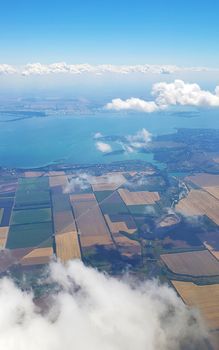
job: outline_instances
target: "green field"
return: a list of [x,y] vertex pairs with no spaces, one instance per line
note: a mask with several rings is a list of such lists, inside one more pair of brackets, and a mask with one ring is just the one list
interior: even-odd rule
[[96,198],[99,203],[111,195],[112,195],[113,191],[105,190],[107,191],[95,191],[94,193]]
[[33,209],[19,210],[15,210],[13,211],[10,224],[12,225],[23,224],[35,223],[46,222],[51,221],[51,209],[49,208],[44,208],[42,209]]
[[22,225],[14,225],[10,226],[10,228],[6,245],[6,248],[12,249],[29,247],[33,247],[41,245],[44,241],[48,240],[48,238],[52,236],[53,232],[52,224],[48,222],[49,223],[45,222],[45,223],[30,224]]
[[38,207],[46,207],[50,206],[50,199],[49,184],[48,179],[47,177],[43,177],[41,178],[20,178],[19,181],[18,189],[16,193],[15,202],[15,208],[22,208],[33,207],[31,208]]
[[56,212],[60,212],[67,211],[71,210],[71,204],[70,206],[69,196],[65,194],[55,194],[57,195],[52,195],[52,199],[53,211]]

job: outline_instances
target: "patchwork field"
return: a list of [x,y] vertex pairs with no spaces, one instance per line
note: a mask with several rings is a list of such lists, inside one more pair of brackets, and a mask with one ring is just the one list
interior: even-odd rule
[[75,197],[71,195],[70,198],[76,221],[78,229],[78,233],[80,236],[80,240],[82,247],[86,247],[99,244],[100,245],[113,245],[112,240],[104,219],[94,195],[90,193],[90,198],[87,197],[87,194],[81,194],[80,197]]
[[71,231],[73,232],[62,233],[64,234],[55,235],[56,251],[57,258],[58,258],[62,261],[60,262],[65,262],[72,259],[80,259],[81,257],[80,247],[79,245],[77,232],[75,231]]
[[132,234],[135,232],[136,232],[137,228],[134,222],[134,221],[130,215],[114,215],[108,216],[110,215],[104,215],[107,223],[112,234],[119,233],[119,231],[123,231],[127,233]]
[[51,210],[50,208],[36,209],[38,208],[34,209],[16,210],[15,209],[12,213],[10,224],[13,225],[20,224],[24,224],[42,222],[46,222],[51,221]]
[[30,247],[34,247],[38,246],[43,242],[49,238],[53,233],[53,228],[51,223],[50,222],[47,222],[43,223],[28,224],[22,225],[11,225],[9,230],[8,237],[6,245],[6,248],[11,249]]
[[150,192],[146,191],[134,192],[130,192],[129,190],[125,189],[119,189],[118,191],[122,199],[127,206],[132,205],[138,205],[153,204],[161,199],[158,192]]
[[200,239],[207,249],[219,260],[219,232],[215,231],[217,232],[209,232],[203,233],[198,235]]
[[219,225],[219,201],[212,196],[208,193],[204,191],[200,190],[191,190],[186,198],[183,198],[176,206],[176,211],[180,212],[185,215],[190,216],[205,215],[207,216],[218,225]]
[[191,282],[173,281],[171,282],[183,300],[187,305],[197,307],[206,321],[208,326],[212,329],[219,329],[219,284],[207,285],[200,286],[196,285]]
[[202,251],[195,251],[179,253],[164,254],[160,256],[162,260],[167,266],[171,271],[177,274],[181,274],[191,276],[195,276],[199,277],[204,276],[212,276],[219,275],[219,262],[207,249]]
[[22,258],[20,261],[20,264],[24,266],[34,265],[38,265],[47,264],[49,263],[53,255],[53,251],[52,247],[43,247],[45,248],[40,248],[34,249],[23,257]]

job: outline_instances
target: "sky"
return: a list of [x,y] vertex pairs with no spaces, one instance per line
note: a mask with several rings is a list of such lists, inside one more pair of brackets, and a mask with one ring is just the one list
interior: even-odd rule
[[217,45],[219,33],[218,13],[219,9],[219,2],[214,0],[206,1],[189,0],[183,1],[165,0],[150,1],[142,0],[132,1],[116,0],[105,1],[97,0],[90,1],[62,0],[43,0],[10,0],[1,2],[0,23],[0,47],[2,63],[19,64],[34,62],[50,63],[60,61],[65,61],[69,63],[83,63],[100,64],[104,63],[121,64],[141,64],[146,63],[155,64],[202,65],[214,67],[218,65],[219,46]]
[[215,0],[206,1],[188,0],[181,1],[169,0],[164,1],[130,0],[111,1],[45,0],[9,0],[1,2],[0,23],[0,96],[53,96],[95,99],[102,99],[106,103],[115,98],[149,98],[154,83],[158,83],[163,81],[171,83],[176,79],[180,79],[187,83],[198,83],[202,88],[209,89],[212,93],[218,84],[219,76],[219,47],[218,43],[219,31],[218,13],[219,9],[219,2]]

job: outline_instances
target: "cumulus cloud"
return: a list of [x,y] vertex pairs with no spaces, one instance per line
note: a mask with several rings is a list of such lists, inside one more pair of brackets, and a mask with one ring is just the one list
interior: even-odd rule
[[5,74],[13,74],[17,72],[16,68],[13,67],[13,66],[6,64],[0,64],[0,75]]
[[192,350],[199,349],[206,333],[198,314],[193,310],[189,310],[177,296],[175,292],[166,286],[160,286],[155,282],[145,282],[137,287],[100,273],[93,269],[86,267],[79,261],[74,261],[65,266],[55,263],[51,267],[50,280],[58,287],[56,293],[50,296],[52,302],[48,311],[41,312],[35,306],[32,293],[25,292],[17,288],[10,279],[4,278],[0,280],[0,348],[6,350],[59,350],[63,349],[68,350],[76,349],[81,350],[87,349],[94,350],[130,350],[134,349],[143,350],[173,350],[188,349]]
[[117,98],[106,104],[104,108],[108,110],[112,110],[119,111],[125,110],[130,111],[128,110],[150,113],[165,109],[170,106],[181,105],[185,106],[208,107],[219,107],[219,86],[216,86],[214,93],[207,90],[202,90],[198,84],[194,83],[186,83],[182,80],[175,80],[174,82],[170,83],[163,82],[155,83],[152,88],[152,94],[156,99],[153,101],[147,101],[134,97],[124,100]]
[[112,148],[110,144],[102,142],[96,142],[96,147],[100,152],[104,153],[108,153],[112,151]]
[[146,145],[150,142],[152,138],[152,134],[147,130],[144,128],[135,133],[136,134],[126,136],[127,141],[131,144],[129,145],[135,148],[140,148]]
[[216,93],[212,93],[206,90],[202,90],[198,84],[192,83],[194,84],[186,83],[181,80],[176,80],[172,83],[161,82],[153,85],[152,93],[156,98],[156,105],[165,107],[172,105],[179,105],[202,106],[210,106],[212,107],[219,106],[219,86],[216,87],[215,92]]
[[130,110],[143,112],[150,113],[157,111],[159,108],[154,101],[147,101],[137,98],[131,97],[131,98],[124,100],[123,100],[119,98],[113,99],[112,102],[106,104],[105,108],[108,110],[114,110],[118,111],[125,110]]

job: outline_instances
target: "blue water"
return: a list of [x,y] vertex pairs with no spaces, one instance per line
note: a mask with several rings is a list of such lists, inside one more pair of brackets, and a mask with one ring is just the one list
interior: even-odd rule
[[[143,128],[145,128],[155,135],[170,133],[175,132],[177,128],[185,127],[190,128],[219,128],[219,110],[202,110],[197,116],[189,118],[177,115],[177,113],[129,114],[114,114],[104,113],[96,115],[78,116],[52,116],[44,118],[40,117],[20,120],[12,122],[0,122],[0,166],[11,167],[36,167],[60,161],[67,163],[104,163],[121,160],[138,159],[153,161],[153,155],[136,153],[114,155],[110,156],[104,156],[101,152],[97,151],[93,137],[96,132],[100,132],[104,135],[127,135],[132,134]],[[119,145],[111,143],[113,150],[119,149]]]

